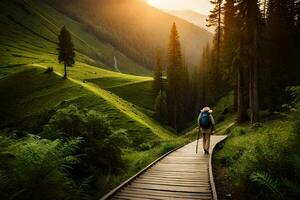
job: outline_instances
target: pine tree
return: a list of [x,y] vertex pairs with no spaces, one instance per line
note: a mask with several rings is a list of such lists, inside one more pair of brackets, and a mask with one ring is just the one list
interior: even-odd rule
[[157,94],[161,91],[163,90],[163,81],[162,74],[163,76],[161,59],[161,54],[159,50],[157,50],[156,55],[156,64],[154,70],[154,77],[153,88],[155,92],[155,94]]
[[179,79],[182,71],[182,59],[181,48],[179,39],[179,35],[177,29],[176,24],[174,23],[171,30],[169,45],[168,52],[168,56],[167,79],[167,99],[169,120],[169,124],[176,129],[178,128],[179,120],[179,116],[182,115],[182,109],[181,102],[182,96],[180,92],[181,91]]
[[168,118],[168,113],[167,100],[166,93],[164,91],[160,91],[155,101],[155,115],[158,120],[163,123],[167,123],[166,122]]
[[237,10],[235,6],[236,0],[225,0],[224,8],[224,21],[223,52],[223,68],[222,72],[227,76],[229,83],[234,89],[234,110],[237,111],[237,101],[238,97],[237,90],[237,68],[234,67],[233,64],[236,54],[236,50],[238,45],[238,39],[239,31],[237,25],[238,24],[237,19]]
[[188,122],[191,117],[193,117],[194,113],[194,109],[192,92],[191,91],[192,89],[189,76],[188,66],[186,61],[184,57],[183,62],[183,63],[180,74],[179,73],[180,89],[181,89],[180,94],[181,98],[180,100],[182,107],[184,113],[179,117],[183,118],[180,120],[182,124]]
[[238,29],[236,20],[236,14],[235,0],[226,0],[225,4],[224,5],[224,25],[223,30],[224,28],[223,41],[223,59],[225,71],[224,69],[223,71],[228,74],[232,74],[233,69],[232,68],[232,62],[234,58],[235,52],[238,45],[237,37],[238,35]]
[[216,27],[215,34],[213,40],[213,44],[211,48],[211,53],[210,57],[211,61],[210,60],[211,64],[209,71],[209,80],[211,81],[211,85],[210,92],[212,93],[209,101],[212,103],[217,99],[222,96],[224,91],[223,88],[225,84],[223,77],[224,79],[223,73],[221,73],[223,63],[222,60],[222,51],[223,25],[223,9],[222,4],[223,6],[223,0],[211,0],[210,2],[214,7],[207,19],[208,24],[206,25],[209,27],[214,26],[212,27]]
[[268,42],[265,50],[267,53],[266,59],[267,61],[267,72],[269,75],[269,82],[267,90],[268,98],[267,107],[272,110],[279,110],[284,102],[286,98],[285,93],[285,88],[290,84],[294,84],[289,81],[298,79],[294,75],[296,71],[294,66],[295,66],[292,55],[295,50],[296,46],[296,40],[293,34],[294,18],[292,13],[294,13],[294,2],[291,7],[291,0],[269,0],[268,4],[267,21],[267,33],[266,37]]
[[[254,124],[259,121],[259,107],[258,84],[258,56],[257,52],[258,44],[258,26],[260,19],[260,12],[258,4],[258,0],[238,0],[238,9],[240,24],[241,37],[243,38],[241,44],[241,49],[245,48],[244,52],[243,61],[247,67],[248,72],[250,76],[249,77],[249,100],[250,106],[251,120]],[[241,74],[238,76],[241,77]]]
[[248,20],[247,29],[249,45],[250,47],[249,63],[250,73],[250,87],[249,85],[250,91],[250,100],[251,122],[254,123],[259,122],[259,110],[258,77],[258,57],[257,53],[258,43],[258,25],[260,18],[260,12],[258,2],[258,0],[248,0],[247,2],[248,12],[247,10],[248,16],[247,14]]
[[221,46],[222,28],[222,15],[223,11],[222,10],[222,6],[223,0],[212,0],[211,3],[214,7],[207,19],[208,24],[207,25],[208,27],[215,26],[216,28],[216,65],[219,66],[220,62]]
[[75,62],[75,51],[71,36],[70,32],[69,32],[65,26],[61,29],[61,31],[59,37],[58,36],[59,41],[57,51],[58,49],[58,59],[59,63],[63,63],[64,65],[64,79],[67,79],[67,67],[72,67]]
[[200,66],[199,79],[199,84],[201,93],[200,94],[200,108],[201,108],[208,105],[207,90],[208,90],[209,82],[209,70],[211,66],[210,63],[210,54],[211,48],[209,44],[207,44],[203,52],[202,59]]
[[248,100],[249,96],[248,87],[249,82],[247,78],[247,73],[248,69],[246,63],[245,64],[246,56],[245,40],[243,36],[243,35],[238,39],[240,39],[239,46],[237,53],[238,52],[234,60],[233,65],[238,71],[237,74],[237,122],[240,123],[246,122],[248,119],[247,111],[248,107]]
[[203,49],[201,58],[200,62],[198,66],[194,68],[194,72],[192,74],[192,85],[194,97],[194,110],[195,114],[199,114],[199,112],[204,106],[208,105],[207,102],[207,97],[206,92],[209,85],[207,82],[209,77],[208,73],[208,69],[210,68],[209,64],[210,60],[210,56],[209,51],[210,53],[210,47],[209,42]]

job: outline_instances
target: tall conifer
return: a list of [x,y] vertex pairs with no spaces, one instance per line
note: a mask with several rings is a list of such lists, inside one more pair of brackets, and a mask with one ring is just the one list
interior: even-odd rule
[[154,70],[154,77],[153,88],[155,92],[155,94],[157,94],[161,91],[163,90],[163,77],[162,79],[163,74],[162,69],[161,54],[159,50],[157,50],[156,53],[156,64]]
[[179,120],[179,116],[182,115],[181,95],[180,90],[181,92],[180,84],[181,84],[179,79],[182,71],[182,57],[178,31],[175,23],[173,23],[173,24],[170,35],[168,53],[167,79],[167,99],[168,109],[169,121],[170,125],[176,129],[178,128]]
[[67,67],[72,67],[75,62],[75,51],[71,36],[70,32],[69,32],[65,26],[61,29],[61,30],[60,34],[58,38],[59,41],[57,51],[58,49],[58,59],[59,63],[63,63],[64,65],[64,78],[67,79]]
[[208,22],[207,26],[209,27],[213,26],[216,27],[216,35],[215,41],[216,45],[216,63],[217,67],[218,67],[220,63],[221,50],[221,46],[222,28],[222,15],[223,11],[222,10],[222,6],[223,0],[211,0],[210,2],[214,7],[211,13],[208,17],[207,22]]

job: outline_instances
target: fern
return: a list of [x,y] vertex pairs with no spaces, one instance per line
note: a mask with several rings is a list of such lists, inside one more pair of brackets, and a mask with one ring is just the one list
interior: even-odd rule
[[284,199],[282,194],[281,193],[279,189],[280,185],[278,181],[279,180],[277,180],[269,175],[268,173],[264,172],[255,172],[251,174],[250,179],[253,182],[265,187],[266,188],[270,191],[275,198],[275,199],[282,200]]
[[286,190],[290,196],[294,196],[297,197],[295,196],[299,197],[300,195],[300,183],[295,180],[293,181],[285,178],[285,179],[282,180],[284,187],[285,185]]
[[72,195],[72,199],[75,200],[86,200],[90,199],[89,195],[88,195],[87,191],[91,190],[90,183],[91,185],[92,179],[95,177],[91,176],[89,177],[84,179],[76,182],[72,181],[69,182],[69,185],[72,190],[71,189]]
[[[78,156],[73,156],[81,143],[81,139],[73,139],[68,141],[58,140],[52,141],[33,136],[30,136],[19,140],[15,140],[10,146],[0,148],[0,161],[6,161],[6,166],[0,166],[0,199],[18,199],[21,197],[24,199],[39,199],[42,195],[44,200],[55,199],[74,199],[73,196],[75,190],[81,191],[81,197],[84,194],[83,185],[75,184],[73,180],[69,178],[69,171],[73,165],[79,162]],[[55,194],[50,191],[56,191]]]

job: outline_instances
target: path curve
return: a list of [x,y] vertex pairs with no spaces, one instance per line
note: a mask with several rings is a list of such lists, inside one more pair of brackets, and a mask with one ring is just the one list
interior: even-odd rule
[[[165,155],[156,161],[132,178],[125,182],[120,186],[102,198],[101,200],[113,199],[118,200],[154,200],[158,199],[162,200],[171,199],[176,199],[207,200],[216,199],[212,174],[210,172],[210,167],[211,157],[208,155],[204,155],[202,151],[202,139],[199,140],[199,150],[196,155],[196,141],[188,144],[176,150]],[[227,136],[211,136],[211,145],[210,149],[211,153],[216,144],[224,140]]]

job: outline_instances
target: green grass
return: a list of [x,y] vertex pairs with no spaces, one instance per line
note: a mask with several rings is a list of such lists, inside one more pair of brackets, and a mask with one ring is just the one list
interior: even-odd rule
[[[114,124],[114,127],[127,129],[131,135],[138,134],[145,136],[148,139],[153,139],[157,136],[152,132],[150,128],[128,116],[104,99],[89,91],[87,89],[80,85],[68,80],[67,81],[63,80],[57,75],[45,73],[43,69],[32,68],[21,72],[16,73],[10,76],[0,79],[0,90],[1,96],[0,103],[1,128],[7,127],[7,126],[32,129],[39,125],[40,116],[52,111],[66,106],[70,104],[78,104],[81,108],[94,109],[106,114]],[[22,127],[26,125],[27,127]]]
[[[24,66],[45,68],[52,67],[57,74],[63,73],[63,66],[57,63],[56,49],[57,47],[56,41],[59,28],[65,25],[69,28],[73,35],[77,55],[74,67],[68,69],[70,80],[100,97],[117,110],[127,116],[130,120],[143,125],[152,132],[162,137],[168,138],[172,134],[167,130],[161,127],[159,124],[139,110],[133,105],[113,94],[102,89],[95,85],[82,83],[86,80],[95,79],[106,79],[112,87],[116,82],[129,84],[152,80],[150,77],[137,76],[110,71],[105,56],[107,53],[111,56],[118,56],[118,51],[110,46],[100,41],[95,37],[87,32],[82,25],[61,14],[55,10],[39,1],[26,0],[21,2],[16,0],[8,1],[1,1],[1,9],[0,20],[2,28],[6,30],[0,37],[0,49],[2,53],[0,60],[0,79],[23,70]],[[130,59],[124,57],[124,63],[120,57],[119,67],[121,70],[122,66],[128,70],[123,72],[142,74],[149,74],[144,68],[137,65]]]
[[77,56],[76,60],[80,62],[106,69],[117,71],[114,67],[114,58],[116,57],[118,64],[119,72],[142,75],[143,74],[150,74],[146,68],[142,67],[110,45],[101,41],[92,34],[85,30],[85,26],[69,18],[47,5],[40,1],[28,0],[23,1],[11,0],[2,0],[0,3],[0,29],[6,31],[1,31],[0,40],[0,68],[10,66],[21,64],[31,64],[35,63],[50,66],[56,63],[57,36],[61,27],[65,25],[69,29],[72,34]]
[[43,124],[47,123],[52,114],[58,109],[66,107],[71,104],[75,104],[82,109],[92,109],[106,114],[115,129],[126,129],[133,146],[125,149],[123,157],[128,165],[120,175],[113,175],[108,172],[103,172],[103,176],[95,177],[97,180],[97,188],[101,189],[95,192],[98,198],[128,178],[166,152],[183,144],[189,141],[188,139],[176,137],[164,129],[157,123],[145,115],[140,111],[135,109],[133,105],[121,99],[114,94],[97,87],[92,84],[82,82],[74,79],[64,80],[59,76],[54,73],[46,73],[44,68],[33,66],[23,66],[21,72],[16,72],[0,79],[0,112],[1,128],[9,127],[8,128],[28,131],[32,133],[40,133]]
[[[6,1],[1,1],[1,9],[0,20],[2,28],[6,30],[0,37],[0,49],[2,53],[0,60],[0,79],[23,70],[24,66],[45,68],[52,67],[57,74],[63,73],[63,66],[57,63],[57,59],[56,50],[57,46],[56,41],[59,28],[65,25],[69,28],[73,35],[77,55],[74,67],[68,69],[69,76],[73,83],[77,84],[101,98],[121,113],[127,116],[132,122],[141,124],[154,133],[162,137],[168,138],[172,134],[167,130],[163,128],[156,122],[147,116],[133,105],[113,94],[102,89],[95,85],[89,84],[84,84],[85,80],[104,78],[108,80],[112,84],[117,81],[123,83],[136,83],[151,80],[151,77],[136,76],[117,72],[109,71],[113,70],[107,63],[105,55],[110,56],[116,56],[119,61],[119,70],[124,72],[136,74],[149,74],[145,68],[139,66],[131,60],[125,57],[114,48],[98,40],[93,35],[88,33],[82,25],[61,14],[47,5],[37,1],[28,0],[24,1]],[[120,53],[121,57],[117,57]]]
[[[267,195],[270,199],[275,199],[269,195],[274,195],[265,186],[256,184],[251,181],[251,177],[255,171],[256,172],[266,174],[280,183],[280,180],[284,180],[299,181],[300,176],[297,170],[300,168],[295,168],[296,164],[296,160],[292,160],[295,158],[300,159],[299,142],[299,135],[296,134],[293,128],[295,122],[300,113],[298,109],[294,111],[286,113],[280,113],[272,117],[268,120],[257,126],[252,126],[247,124],[236,126],[230,129],[231,135],[219,151],[218,150],[215,156],[215,163],[226,168],[226,173],[225,182],[226,186],[233,194],[233,199],[264,199],[266,196],[261,195],[263,194]],[[279,189],[282,193],[286,195],[286,199],[291,199],[286,191],[287,186],[282,183]]]
[[[129,138],[132,142],[132,147],[124,148],[124,158],[127,162],[129,170],[119,175],[112,175],[108,172],[103,172],[103,176],[97,177],[98,184],[103,191],[95,191],[99,197],[164,153],[189,141],[185,138],[176,137],[171,131],[165,128],[144,112],[152,112],[155,98],[152,89],[152,77],[146,76],[151,74],[146,68],[142,67],[110,45],[99,40],[94,36],[86,31],[83,25],[63,15],[40,1],[30,0],[19,1],[15,0],[1,0],[0,5],[0,29],[6,31],[1,31],[0,42],[0,128],[8,128],[12,130],[28,131],[32,133],[39,133],[44,125],[56,110],[75,104],[82,109],[91,109],[106,114],[115,129],[126,129]],[[57,34],[64,24],[71,31],[76,49],[76,63],[73,68],[68,68],[69,80],[63,80],[61,76],[63,72],[63,66],[57,63]],[[118,61],[118,66],[120,73],[113,67],[115,56]],[[46,67],[53,67],[55,73],[45,73]]]
[[88,80],[90,81],[111,92],[112,92],[125,100],[130,102],[139,107],[152,111],[154,110],[154,107],[156,95],[153,89],[153,83],[152,79],[151,79],[147,81],[128,81],[130,80],[115,78],[117,79],[101,78],[103,79],[98,79]]

